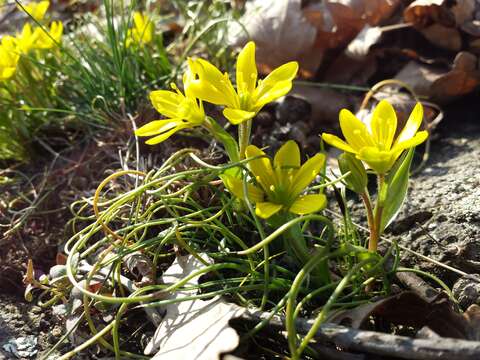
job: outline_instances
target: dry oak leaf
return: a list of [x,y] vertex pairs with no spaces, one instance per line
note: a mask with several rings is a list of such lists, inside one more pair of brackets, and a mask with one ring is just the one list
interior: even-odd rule
[[[257,48],[257,61],[261,66],[262,64],[268,69],[272,69],[284,63],[294,60],[298,60],[311,51],[315,41],[317,30],[306,18],[303,13],[301,7],[301,0],[255,0],[246,4],[246,10],[240,21],[248,32],[248,35],[238,29],[231,41],[236,45],[242,45],[247,42],[250,38],[255,41]],[[315,64],[309,65],[309,70],[317,67],[321,60],[317,55]],[[302,63],[300,67],[305,67]]]
[[325,52],[329,49],[344,48],[363,28],[367,24],[373,26],[390,17],[401,0],[345,0],[311,1],[307,6],[302,7],[303,0],[256,0],[246,3],[246,11],[240,20],[248,34],[240,29],[236,30],[230,42],[235,45],[244,45],[250,38],[257,43],[257,59],[262,72],[266,72],[288,61],[297,60],[300,65],[300,74],[307,78],[313,76],[321,63]]
[[[200,299],[182,301],[170,304],[165,307],[166,314],[156,331],[154,336],[145,349],[145,355],[157,354],[151,359],[200,360],[218,360],[222,353],[231,351],[237,347],[239,342],[239,337],[235,330],[228,325],[229,320],[238,317],[247,310],[232,303],[227,303],[218,296],[205,301]],[[163,274],[162,279],[165,284],[173,284],[206,266],[192,255],[177,257],[170,267]],[[190,290],[184,291],[180,290],[169,294],[167,299],[179,299],[194,295],[196,291]],[[198,284],[199,277],[195,277],[184,286],[193,286]],[[201,257],[208,263],[212,263],[211,259],[203,253]]]
[[446,103],[458,97],[472,92],[480,83],[480,72],[477,66],[477,57],[471,53],[465,52],[461,52],[457,54],[451,70],[447,71],[440,68],[421,64],[411,61],[397,74],[395,78],[408,84],[413,88],[417,95],[426,96],[440,103]]

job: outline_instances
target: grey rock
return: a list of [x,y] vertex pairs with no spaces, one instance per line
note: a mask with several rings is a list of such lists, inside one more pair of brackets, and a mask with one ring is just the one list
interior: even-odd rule
[[[426,168],[417,175],[412,177],[407,199],[401,212],[396,220],[386,232],[391,234],[404,246],[441,262],[448,264],[468,273],[480,272],[480,127],[478,123],[467,123],[449,130],[432,143],[431,153]],[[407,252],[403,252],[403,264],[418,267],[441,276],[449,285],[453,285],[459,275],[433,264]]]
[[[462,277],[454,285],[452,290],[455,297],[458,301],[461,308],[465,309],[474,304],[478,304],[480,300],[480,282],[473,282],[471,277],[466,278]],[[477,278],[480,281],[480,277]]]

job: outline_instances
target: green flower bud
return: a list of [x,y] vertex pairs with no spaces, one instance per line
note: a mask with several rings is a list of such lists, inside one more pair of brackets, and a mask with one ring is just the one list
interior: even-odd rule
[[367,186],[368,180],[366,171],[363,163],[359,160],[353,155],[349,153],[344,153],[338,157],[338,161],[339,167],[342,174],[343,175],[350,171],[350,174],[344,180],[348,188],[353,191],[360,194],[364,192]]

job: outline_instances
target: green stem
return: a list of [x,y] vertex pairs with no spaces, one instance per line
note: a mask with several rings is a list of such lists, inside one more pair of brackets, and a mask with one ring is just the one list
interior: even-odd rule
[[241,160],[245,159],[245,153],[246,149],[249,144],[251,132],[252,122],[252,120],[248,120],[239,124],[238,129],[240,152],[239,150]]
[[360,195],[364,203],[366,209],[367,215],[368,225],[370,233],[369,248],[370,250],[370,245],[378,241],[376,240],[378,237],[376,231],[375,221],[370,197],[367,191]]
[[373,229],[375,230],[371,234],[369,243],[368,250],[372,252],[376,252],[378,245],[378,241],[381,234],[381,220],[383,208],[383,204],[380,200],[380,195],[385,179],[384,175],[380,174],[378,176],[378,189],[377,193],[378,193],[377,205],[375,209]]

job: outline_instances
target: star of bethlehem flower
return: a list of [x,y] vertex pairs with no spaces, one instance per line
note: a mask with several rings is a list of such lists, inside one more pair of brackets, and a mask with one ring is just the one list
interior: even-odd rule
[[0,48],[0,81],[7,80],[11,78],[15,74],[17,66],[19,59],[19,55],[16,47],[16,43],[14,38],[10,36],[5,36],[1,39]]
[[35,28],[33,36],[35,37],[34,48],[39,49],[50,49],[54,48],[59,42],[60,44],[63,33],[63,23],[59,21],[53,21],[50,26],[48,34],[40,27]]
[[[39,21],[43,20],[48,9],[50,5],[50,1],[42,1],[38,2],[31,2],[27,4],[22,4],[25,12],[29,14],[37,21]],[[17,3],[17,8],[18,8],[23,11],[23,10]]]
[[150,92],[150,99],[155,109],[161,114],[167,117],[167,119],[161,120],[156,120],[146,124],[135,131],[136,136],[155,136],[145,142],[150,145],[161,143],[175,133],[183,129],[202,125],[205,120],[205,114],[202,102],[195,97],[191,92],[188,85],[193,75],[187,71],[183,77],[183,82],[185,91],[185,95],[177,88],[175,84],[170,84],[175,91],[161,90]]
[[422,143],[428,138],[428,131],[418,131],[423,118],[423,108],[421,104],[417,103],[412,111],[404,128],[395,139],[395,135],[397,130],[397,119],[395,111],[390,103],[383,99],[375,108],[369,126],[366,125],[346,109],[342,109],[339,115],[340,126],[346,142],[334,135],[325,133],[321,135],[325,142],[346,152],[355,154],[358,159],[362,160],[372,169],[379,174],[383,174],[387,173],[404,150],[414,147]]
[[201,59],[188,59],[189,66],[195,77],[189,86],[196,97],[211,103],[224,106],[223,115],[233,124],[239,124],[254,117],[260,111],[264,105],[285,95],[289,92],[292,86],[292,81],[298,72],[298,63],[294,61],[282,65],[274,70],[264,80],[258,80],[258,74],[255,59],[255,43],[251,41],[242,49],[237,59],[236,70],[236,91],[233,86],[227,73],[223,73],[208,61]]
[[154,25],[149,17],[139,12],[134,12],[133,17],[133,27],[128,30],[126,44],[127,47],[131,46],[133,43],[142,45],[150,43],[153,39]]
[[23,27],[21,33],[17,34],[16,38],[16,44],[18,49],[22,54],[26,54],[33,48],[39,34],[35,34],[31,27],[30,23],[26,23]]
[[[254,203],[256,215],[262,218],[266,219],[281,211],[286,211],[300,215],[316,212],[324,208],[327,202],[325,194],[314,194],[302,195],[307,186],[314,180],[325,164],[325,155],[318,153],[301,165],[299,147],[295,141],[289,140],[277,152],[272,163],[263,151],[253,145],[249,145],[246,150],[247,158],[255,158],[249,162],[248,166],[255,178],[256,184],[251,183],[247,184],[248,199]],[[223,175],[222,178],[227,189],[240,199],[244,199],[244,193],[243,180],[229,175]]]

